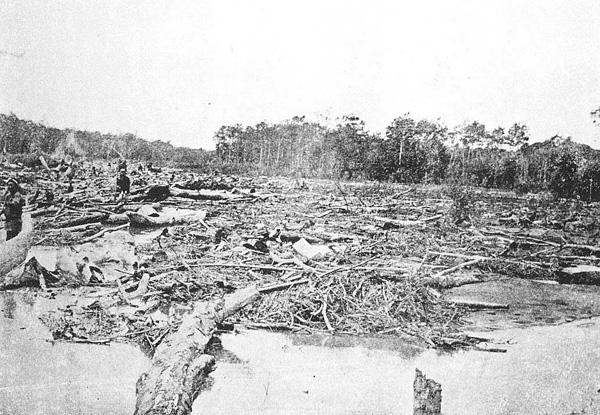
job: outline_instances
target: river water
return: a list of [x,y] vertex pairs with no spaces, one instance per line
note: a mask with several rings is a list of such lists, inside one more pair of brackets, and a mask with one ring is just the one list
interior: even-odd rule
[[59,306],[74,302],[76,297],[62,297],[56,300],[39,297],[33,292],[6,292],[0,294],[0,414],[55,415],[74,414],[132,414],[135,406],[135,384],[139,375],[149,368],[149,360],[138,348],[122,344],[113,344],[109,346],[52,342],[52,337],[36,316]]
[[223,347],[243,362],[221,361],[212,376],[214,380],[211,389],[202,393],[194,405],[195,414],[412,414],[412,386],[416,367],[441,384],[443,391],[442,409],[444,414],[468,415],[493,414],[569,414],[573,412],[600,413],[600,318],[555,326],[508,330],[492,334],[497,342],[502,343],[507,353],[464,351],[449,353],[398,346],[394,340],[374,342],[360,340],[344,347],[322,347],[317,340],[271,333],[249,331],[221,336]]
[[[494,347],[506,347],[507,353],[468,351],[448,353],[422,349],[394,339],[364,339],[336,336],[305,336],[247,330],[220,335],[223,349],[208,386],[194,403],[193,414],[412,414],[412,384],[416,367],[443,386],[443,414],[543,414],[600,413],[600,318],[560,325],[501,331],[484,334],[495,339]],[[0,414],[132,414],[135,403],[135,381],[149,366],[149,359],[136,347],[117,344],[106,346],[52,342],[50,335],[37,318],[39,314],[76,300],[76,296],[67,296],[54,300],[40,297],[31,292],[0,293]]]

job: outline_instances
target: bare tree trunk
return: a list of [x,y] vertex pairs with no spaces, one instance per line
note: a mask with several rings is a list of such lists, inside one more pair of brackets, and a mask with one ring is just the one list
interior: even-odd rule
[[279,167],[280,157],[280,152],[281,148],[282,140],[279,140],[278,142],[277,151],[276,164],[277,168]]
[[398,171],[400,172],[402,160],[403,150],[403,139],[401,142],[399,155],[398,158]]
[[205,350],[213,336],[218,324],[241,309],[259,298],[260,294],[255,286],[251,286],[225,297],[219,301],[194,303],[192,312],[185,317],[179,329],[164,340],[156,350],[153,357],[151,368],[138,379],[136,390],[137,396],[136,407],[134,415],[161,415],[165,414],[180,415],[188,415],[191,411],[192,405],[200,386],[214,365],[214,357],[205,354]]

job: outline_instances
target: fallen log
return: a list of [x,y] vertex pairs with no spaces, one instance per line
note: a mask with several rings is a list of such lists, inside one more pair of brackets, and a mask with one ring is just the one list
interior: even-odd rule
[[448,302],[454,305],[459,306],[475,309],[508,309],[510,305],[506,304],[494,303],[480,301],[470,300],[452,299]]
[[291,271],[289,270],[298,271],[303,271],[306,269],[304,267],[300,268],[288,267],[283,267],[266,265],[248,264],[222,263],[214,263],[192,262],[187,263],[193,267],[199,267],[238,268],[257,269],[261,270],[278,271]]
[[65,220],[60,222],[51,223],[51,227],[55,229],[61,229],[86,224],[97,222],[101,222],[107,219],[110,215],[103,213],[94,213],[96,214],[86,215],[72,219]]
[[281,290],[289,288],[296,285],[309,283],[311,279],[305,279],[301,280],[294,281],[278,284],[274,284],[270,286],[266,286],[259,289],[259,293],[263,294],[267,293]]
[[472,275],[464,275],[456,276],[442,275],[440,276],[436,275],[420,278],[422,283],[427,286],[433,286],[443,288],[451,288],[458,287],[464,285],[478,283],[483,282],[476,277]]
[[110,214],[108,218],[103,222],[106,224],[127,224],[129,223],[129,219],[127,215],[123,213],[124,214]]
[[171,190],[169,185],[165,184],[160,185],[146,186],[142,188],[132,191],[129,200],[134,202],[147,201],[161,201],[167,199],[171,194]]
[[201,221],[203,221],[206,215],[205,211],[199,211],[188,215],[180,216],[169,216],[165,215],[156,217],[154,216],[150,216],[135,212],[126,212],[132,227],[160,227],[191,223]]
[[446,275],[454,272],[463,268],[478,264],[479,263],[487,259],[482,257],[478,257],[470,261],[467,261],[456,266],[439,272],[434,275],[433,277],[438,278],[440,278]]
[[129,223],[128,223],[121,225],[114,228],[110,228],[104,229],[98,232],[93,234],[86,238],[80,241],[81,244],[86,243],[98,238],[101,237],[108,232],[112,232],[120,230],[129,227]]
[[376,216],[372,218],[378,221],[383,222],[389,226],[398,228],[403,227],[421,226],[425,225],[430,222],[443,218],[443,215],[437,215],[432,217],[416,220],[399,220],[388,218]]
[[48,207],[50,208],[45,208],[36,210],[31,212],[31,217],[34,218],[51,214],[54,214],[58,212],[59,208],[55,207]]
[[259,298],[260,294],[255,286],[251,286],[245,289],[237,291],[221,300],[208,302],[197,302],[193,304],[193,311],[186,316],[177,332],[167,336],[155,351],[150,369],[139,378],[136,388],[137,399],[134,415],[145,415],[172,414],[185,415],[191,412],[192,405],[202,381],[213,368],[214,364],[214,358],[204,353],[216,329],[218,324],[241,309]]
[[591,253],[596,254],[594,255],[600,254],[600,247],[588,245],[572,244],[565,244],[560,246],[559,252],[565,249],[579,250],[588,251]]
[[600,285],[600,267],[591,265],[578,265],[571,267],[566,267],[561,269],[556,272],[558,282],[562,284],[571,284],[594,285]]
[[102,225],[98,222],[95,223],[91,223],[79,225],[63,228],[58,228],[50,230],[50,232],[83,232],[91,230],[97,231],[96,232],[102,228]]
[[236,194],[217,191],[208,190],[194,191],[189,191],[176,188],[172,187],[170,191],[171,196],[183,198],[187,198],[195,200],[240,200],[253,199],[257,197],[252,194]]

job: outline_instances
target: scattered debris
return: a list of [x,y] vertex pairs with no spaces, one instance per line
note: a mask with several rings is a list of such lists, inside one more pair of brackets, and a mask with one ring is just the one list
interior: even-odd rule
[[[0,247],[0,286],[4,288],[33,285],[45,290],[82,288],[82,304],[43,316],[56,340],[104,344],[114,341],[132,341],[154,353],[156,365],[172,366],[174,379],[158,380],[168,374],[151,371],[139,383],[138,413],[148,413],[150,401],[190,411],[196,376],[212,369],[212,359],[204,354],[205,345],[221,322],[309,333],[369,335],[410,335],[429,347],[457,348],[478,347],[479,340],[462,334],[463,316],[475,309],[507,310],[508,304],[477,301],[448,300],[447,293],[453,287],[483,283],[502,277],[558,283],[598,284],[600,272],[600,227],[596,207],[581,208],[573,219],[567,203],[549,204],[545,198],[515,196],[499,192],[470,195],[479,208],[454,217],[455,207],[442,188],[390,186],[308,180],[300,188],[291,180],[261,177],[249,179],[201,175],[167,168],[133,174],[132,190],[127,199],[117,200],[114,193],[115,171],[101,163],[80,162],[69,179],[74,190],[70,193],[44,159],[41,170],[20,172],[30,200],[29,210],[36,232],[25,226],[23,233]],[[249,286],[260,286],[245,307],[229,312],[222,299],[245,295]],[[172,361],[179,339],[190,346],[181,362]],[[167,403],[162,392],[182,397],[180,401]],[[185,333],[200,329],[203,335],[186,337]],[[188,364],[185,374],[177,369]]]

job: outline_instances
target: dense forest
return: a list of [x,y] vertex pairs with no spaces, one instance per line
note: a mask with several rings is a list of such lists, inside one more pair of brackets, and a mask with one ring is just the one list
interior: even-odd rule
[[[541,142],[530,144],[527,125],[516,123],[507,128],[499,127],[491,129],[476,121],[450,128],[436,121],[414,119],[408,114],[395,118],[386,129],[384,136],[366,130],[364,121],[352,115],[342,117],[336,127],[329,127],[297,117],[276,124],[260,123],[254,126],[222,126],[214,135],[216,147],[214,151],[176,147],[164,141],[147,141],[132,134],[117,135],[75,130],[62,130],[19,118],[13,114],[7,115],[0,114],[0,147],[5,154],[26,154],[31,163],[35,163],[39,155],[54,155],[72,152],[74,156],[96,159],[111,159],[122,156],[128,159],[200,170],[234,174],[286,175],[300,177],[358,179],[395,182],[432,184],[451,183],[491,188],[513,189],[519,192],[549,190],[561,197],[579,197],[585,200],[600,200],[600,152],[567,137],[555,136]],[[591,112],[596,119],[600,113]]]
[[305,121],[304,117],[296,117],[278,124],[261,123],[255,126],[222,126],[215,135],[217,164],[242,173],[295,175],[305,177],[350,178],[407,183],[452,183],[490,188],[513,189],[520,192],[550,190],[560,197],[579,197],[585,200],[600,200],[600,152],[588,146],[574,142],[570,137],[554,136],[543,142],[530,144],[527,125],[516,123],[507,128],[500,127],[490,130],[484,125],[476,121],[451,129],[441,123],[428,120],[415,120],[408,113],[392,121],[385,131],[385,136],[367,131],[364,122],[355,116],[345,116],[335,128],[327,128],[319,124]]
[[13,114],[8,115],[0,114],[0,150],[5,154],[28,154],[30,161],[34,164],[40,155],[64,155],[69,154],[76,157],[84,157],[90,159],[101,159],[110,160],[121,156],[127,159],[149,162],[165,165],[173,165],[188,168],[192,168],[210,163],[212,153],[201,149],[192,149],[174,146],[167,142],[158,140],[150,142],[129,133],[120,135],[67,129],[62,130],[19,118]]

